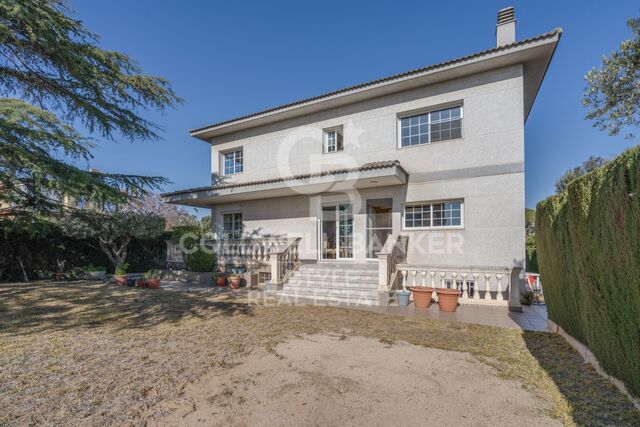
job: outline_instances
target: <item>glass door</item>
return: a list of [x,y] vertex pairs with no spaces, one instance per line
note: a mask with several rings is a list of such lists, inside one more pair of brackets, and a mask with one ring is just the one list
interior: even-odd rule
[[385,199],[371,199],[366,201],[366,224],[367,254],[367,258],[374,259],[377,257],[377,253],[380,252],[386,241],[388,236],[392,233],[392,209],[393,201],[390,197]]
[[338,204],[338,227],[339,231],[338,248],[338,259],[349,259],[353,258],[353,216],[351,204]]
[[323,206],[322,208],[320,228],[321,238],[321,259],[326,260],[345,259],[349,259],[353,258],[353,216],[351,204],[347,203]]
[[322,206],[321,229],[321,259],[336,259],[337,253],[337,223],[336,206]]

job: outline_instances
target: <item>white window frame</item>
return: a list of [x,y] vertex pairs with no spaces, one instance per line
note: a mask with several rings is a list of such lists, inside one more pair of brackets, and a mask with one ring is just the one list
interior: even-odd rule
[[[464,138],[464,107],[462,101],[437,106],[401,113],[397,115],[397,149],[406,149],[410,148],[428,146],[434,143],[444,143],[446,142],[460,140]],[[431,126],[430,117],[430,113],[453,108],[458,107],[460,108],[461,131],[461,136],[458,138],[453,138],[432,142],[431,139],[430,124]],[[426,125],[428,130],[428,142],[422,144],[402,146],[402,119],[403,119],[426,114],[428,118]]]
[[[230,240],[241,239],[243,236],[244,226],[244,222],[243,213],[241,210],[237,210],[233,211],[227,211],[221,212],[220,217],[220,228],[223,241],[228,239]],[[239,237],[235,237],[230,239],[227,237],[227,233],[225,229],[225,215],[241,215],[240,224]],[[232,224],[236,224],[234,218],[232,218]],[[235,235],[235,227],[231,230]]]
[[[339,152],[344,151],[344,138],[342,125],[329,128],[323,129],[323,153],[330,154]],[[329,138],[331,133],[335,133],[335,139],[334,143],[335,145],[335,149],[330,151],[329,148]]]
[[[463,198],[455,198],[453,199],[407,202],[402,204],[401,216],[402,230],[405,231],[418,231],[441,230],[446,230],[465,229],[465,202]],[[460,225],[435,226],[407,227],[405,220],[406,207],[413,206],[430,205],[431,224],[433,224],[433,205],[443,203],[451,203],[454,202],[460,202]]]
[[[244,158],[243,147],[238,147],[233,149],[225,151],[220,153],[221,159],[221,171],[223,176],[227,176],[236,175],[240,174],[244,172]],[[234,155],[234,162],[238,153],[240,153],[242,160],[241,167],[241,171],[237,172],[235,170],[235,166],[233,172],[227,173],[225,164],[226,156],[229,155]]]

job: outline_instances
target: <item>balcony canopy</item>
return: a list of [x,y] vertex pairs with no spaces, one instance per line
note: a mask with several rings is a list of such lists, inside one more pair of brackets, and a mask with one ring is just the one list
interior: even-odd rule
[[197,207],[210,207],[215,204],[239,201],[290,196],[301,195],[309,195],[330,192],[342,192],[355,189],[400,185],[407,184],[408,174],[397,161],[383,161],[379,162],[368,163],[356,168],[346,168],[292,176],[236,183],[222,183],[218,185],[188,189],[162,194],[164,202]]

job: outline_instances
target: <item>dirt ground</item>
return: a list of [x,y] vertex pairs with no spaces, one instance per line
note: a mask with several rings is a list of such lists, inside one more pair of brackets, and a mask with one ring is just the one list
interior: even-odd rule
[[499,378],[496,370],[482,363],[467,353],[439,350],[402,343],[388,345],[371,338],[330,335],[314,335],[288,341],[275,347],[272,352],[258,351],[230,369],[219,369],[207,374],[197,383],[187,388],[180,400],[172,403],[171,414],[158,422],[167,425],[283,425],[290,426],[313,425],[432,425],[451,426],[476,425],[511,426],[515,418],[526,425],[562,425],[561,421],[551,417],[550,405],[517,381]]
[[567,425],[639,425],[640,414],[618,390],[600,376],[557,335],[379,314],[365,311],[317,306],[264,305],[237,294],[209,295],[173,291],[125,288],[95,282],[0,284],[0,425],[180,425],[203,424],[234,425],[297,424],[384,425],[388,424],[477,425],[523,422],[533,425],[560,423]]

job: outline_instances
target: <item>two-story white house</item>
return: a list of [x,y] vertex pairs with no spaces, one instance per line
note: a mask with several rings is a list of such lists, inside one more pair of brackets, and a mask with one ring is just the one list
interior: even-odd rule
[[516,42],[514,8],[506,8],[497,13],[496,46],[480,52],[191,130],[189,134],[211,145],[212,184],[162,195],[168,202],[211,209],[213,233],[220,261],[244,266],[275,282],[283,295],[372,304],[387,304],[400,284],[454,287],[463,291],[461,303],[519,305],[519,278],[525,262],[524,126],[563,30],[558,29]]

